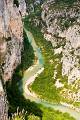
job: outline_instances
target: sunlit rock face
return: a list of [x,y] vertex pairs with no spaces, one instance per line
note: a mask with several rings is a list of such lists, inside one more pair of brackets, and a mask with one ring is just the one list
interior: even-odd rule
[[2,83],[1,82],[1,78],[0,80],[0,120],[8,120],[8,109],[7,102],[4,90],[3,89]]
[[4,82],[10,79],[11,79],[14,69],[16,68],[19,63],[20,65],[21,59],[21,50],[23,46],[23,26],[20,13],[19,12],[19,8],[14,5],[13,4],[13,0],[0,0],[0,61],[1,65],[0,69],[2,69],[2,78]]
[[80,78],[80,2],[77,0],[76,1],[74,0],[73,3],[70,3],[70,1],[66,3],[60,2],[61,1],[56,2],[56,0],[47,0],[42,6],[42,12],[41,16],[43,21],[45,24],[44,26],[43,24],[42,30],[44,33],[44,38],[45,36],[46,40],[51,41],[54,49],[55,47],[58,49],[60,49],[62,46],[62,60],[61,58],[62,66],[62,74],[64,77],[64,75],[68,76],[68,82],[69,84],[74,82],[75,80],[79,80]]
[[67,31],[65,32],[66,44],[64,47],[63,52],[63,56],[62,60],[63,64],[62,69],[62,73],[63,75],[67,75],[68,77],[68,82],[71,83],[75,81],[73,80],[79,80],[80,78],[80,64],[79,66],[80,62],[79,63],[80,57],[79,59],[80,55],[80,26],[78,25],[74,25],[70,27],[69,27]]
[[[11,80],[12,75],[17,66],[20,64],[21,60],[21,51],[23,47],[23,30],[22,17],[21,19],[22,14],[25,14],[23,7],[22,9],[23,4],[25,6],[24,0],[21,2],[20,0],[20,8],[15,5],[13,1],[14,0],[0,0],[0,120],[7,120],[8,118],[8,109],[6,101],[7,101],[5,95],[6,94],[3,88],[3,85],[5,82],[9,80]],[[1,81],[3,81],[3,84],[2,83]],[[23,9],[23,11],[21,10]]]
[[4,83],[9,80],[10,80],[14,71],[18,65],[19,63],[20,65],[21,59],[21,52],[23,45],[23,26],[20,13],[19,12],[19,8],[16,7],[16,5],[13,5],[13,0],[0,0],[0,77],[1,75],[0,84],[0,120],[7,120],[8,113],[5,95],[5,93],[3,89],[3,84],[2,86],[1,79],[2,79]]
[[24,18],[25,14],[26,16],[26,5],[25,0],[19,0],[19,10]]

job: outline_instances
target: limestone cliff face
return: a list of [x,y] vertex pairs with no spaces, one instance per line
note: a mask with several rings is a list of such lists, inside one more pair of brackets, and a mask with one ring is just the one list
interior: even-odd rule
[[17,66],[20,64],[21,60],[21,51],[23,47],[23,27],[22,20],[21,16],[24,16],[26,12],[25,9],[26,11],[25,7],[24,8],[22,12],[22,6],[24,6],[26,5],[25,4],[24,0],[20,1],[20,4],[18,8],[14,3],[13,0],[0,0],[0,120],[7,120],[8,113],[6,100],[5,95],[6,93],[4,92],[3,85],[6,81],[11,80],[12,75]]
[[67,0],[67,3],[66,0],[61,1],[55,0],[47,0],[42,6],[42,20],[45,22],[46,26],[43,26],[44,36],[47,40],[52,42],[53,47],[55,48],[54,51],[60,48],[62,48],[62,56],[63,56],[61,61],[62,63],[62,73],[63,77],[64,75],[68,76],[68,83],[71,83],[75,81],[80,79],[80,57],[79,59],[80,53],[80,2],[77,0],[75,2],[75,0],[71,3]]
[[[11,79],[12,75],[12,74],[14,70],[20,62],[21,60],[21,50],[23,46],[23,26],[20,13],[18,12],[20,11],[19,8],[16,7],[16,5],[13,5],[13,0],[0,0],[0,44],[1,42],[0,47],[0,54],[1,58],[0,63],[1,61],[2,78],[3,78],[4,82],[10,79]],[[21,4],[20,5],[21,7]]]
[[26,5],[25,0],[19,0],[19,11],[21,11],[23,18],[26,14]]
[[0,81],[0,120],[7,120],[8,118],[8,109],[6,96],[2,85],[1,80]]
[[[58,55],[59,56],[56,60],[59,62],[55,65],[55,69],[53,75],[53,79],[55,80],[55,84],[56,88],[61,87],[61,91],[60,92],[63,97],[69,100],[74,101],[80,102],[80,4],[79,0],[46,0],[48,1],[44,1],[44,2],[41,7],[42,7],[42,11],[41,15],[42,21],[41,20],[42,26],[42,31],[46,40],[51,41],[53,47],[54,53],[54,55]],[[63,76],[62,77],[58,76],[58,68],[59,70],[59,75]],[[61,68],[58,67],[59,64],[61,64]],[[59,81],[61,86],[57,86],[59,83]],[[64,82],[66,82],[67,87],[66,87]],[[55,58],[54,60],[55,62]]]

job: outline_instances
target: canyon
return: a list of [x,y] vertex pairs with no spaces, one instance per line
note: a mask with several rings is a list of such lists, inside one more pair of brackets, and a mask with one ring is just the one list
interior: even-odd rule
[[[42,80],[41,87],[39,83],[38,85],[38,79],[35,83],[36,79],[33,84],[30,88],[37,95],[39,91],[39,97],[41,96],[41,99],[45,99],[49,100],[49,98],[47,98],[46,94],[43,97],[43,93],[45,93],[45,89],[50,87],[51,92],[53,91],[53,95],[55,90],[55,95],[59,90],[59,94],[61,98],[62,98],[60,102],[65,102],[70,104],[74,106],[77,102],[79,106],[80,104],[80,4],[79,0],[70,0],[72,1],[66,0],[61,1],[57,0],[36,0],[32,1],[26,0],[0,0],[0,120],[8,120],[8,101],[6,95],[6,84],[9,80],[11,82],[16,69],[21,64],[22,55],[21,55],[24,49],[24,30],[23,31],[24,26],[28,26],[25,29],[29,29],[30,31],[33,35],[35,40],[39,47],[38,51],[39,50],[41,50],[43,56],[44,62],[44,77],[41,73],[43,81]],[[53,101],[49,101],[49,102],[53,102],[54,101],[51,97],[52,93],[51,93],[47,90],[50,94],[47,96]],[[50,79],[50,83],[46,82],[44,83],[45,79]],[[76,109],[77,107],[80,112],[80,106],[75,107]],[[48,66],[50,67],[50,71],[48,73]],[[42,89],[43,87],[43,92],[41,95]],[[48,48],[48,51],[45,49],[46,48]],[[34,59],[36,59],[34,63],[36,62],[37,58]],[[39,34],[41,34],[40,36],[39,38]],[[46,74],[48,74],[47,78]],[[43,45],[44,42],[45,45]]]

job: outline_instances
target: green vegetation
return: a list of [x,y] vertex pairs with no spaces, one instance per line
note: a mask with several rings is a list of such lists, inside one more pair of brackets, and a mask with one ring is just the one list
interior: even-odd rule
[[[68,113],[61,113],[60,111],[56,111],[50,108],[45,108],[47,107],[40,106],[42,111],[43,111],[43,115],[42,120],[75,120],[75,119],[71,117]],[[27,118],[29,118],[29,120],[40,120],[39,117],[33,116],[35,115],[31,115]]]
[[[46,108],[42,106],[41,107],[42,112],[43,110],[43,114],[42,119],[39,119],[41,118],[32,114],[30,114],[27,118],[27,120],[71,120],[75,120],[75,119],[71,117],[68,113],[62,113],[59,111],[54,111],[54,110],[50,108]],[[25,116],[26,114],[20,112],[19,114],[14,114],[11,120],[25,120]]]
[[74,102],[73,105],[78,108],[80,108],[80,102]]
[[17,110],[17,113],[14,113],[12,116],[11,120],[25,120],[25,115],[27,114],[23,112],[25,111],[19,112]]
[[56,4],[62,5],[62,4],[66,5],[64,4],[69,5],[73,5],[74,2],[76,2],[76,0],[56,0]]
[[16,4],[17,7],[19,7],[19,3],[18,0],[14,0],[13,3]]
[[28,120],[40,120],[40,118],[36,116],[33,115],[29,115],[28,118]]
[[7,83],[6,88],[7,86],[7,93],[9,104],[9,116],[10,116],[14,113],[16,113],[18,106],[19,108],[19,112],[23,110],[24,108],[24,111],[27,111],[27,113],[25,117],[25,120],[27,120],[27,116],[31,114],[33,114],[40,117],[41,119],[42,115],[42,112],[36,103],[32,102],[29,101],[31,100],[26,100],[22,94],[20,92],[19,88],[20,84],[19,83],[21,79],[21,78],[18,72],[16,71],[17,72],[13,75],[13,79],[11,83]]
[[51,11],[53,9],[54,10],[59,9],[63,9],[67,7],[69,8],[73,6],[74,2],[76,2],[76,0],[55,0],[55,3],[50,5],[49,9],[50,7]]
[[66,18],[66,17],[61,18],[60,16],[59,20],[60,19],[59,23],[57,24],[61,27],[62,31],[69,28],[70,26],[74,25],[75,22],[76,24],[76,17],[74,18],[75,17],[71,18],[70,17]]
[[21,63],[21,69],[23,69],[23,71],[27,69],[28,68],[30,68],[28,67],[32,65],[34,61],[34,56],[35,58],[33,49],[29,42],[25,32],[24,33],[24,39],[23,43],[24,47],[22,52]]
[[41,110],[44,111],[43,114],[43,119],[41,120],[76,120],[74,118],[70,117],[71,116],[67,113],[62,113],[58,111],[55,111],[49,108],[42,107]]
[[37,5],[35,1],[36,0],[25,0],[26,4],[28,9],[27,8],[28,13],[34,13],[35,12],[36,13],[40,11],[41,10],[41,6],[42,2],[41,0],[39,5],[39,2]]
[[[27,29],[27,30],[31,31],[33,35],[36,42],[41,49],[42,50],[42,54],[44,59],[44,65],[45,69],[43,73],[40,74],[38,78],[36,78],[36,79],[32,85],[31,87],[33,91],[35,91],[41,98],[51,102],[58,102],[58,104],[61,99],[60,94],[60,89],[56,89],[55,84],[54,86],[55,80],[53,77],[54,72],[56,64],[57,66],[57,75],[56,79],[60,79],[60,80],[64,82],[62,83],[66,84],[67,80],[67,77],[62,77],[61,71],[62,67],[62,62],[61,64],[60,60],[62,56],[62,54],[58,55],[54,55],[53,48],[51,42],[45,40],[41,32],[40,31],[39,27],[35,27],[33,23],[31,22],[29,22],[29,18],[27,17],[26,19],[25,17],[24,24]],[[51,60],[52,62],[49,61]],[[58,62],[57,60],[58,58]]]
[[34,4],[35,0],[26,0],[24,1],[28,4]]
[[73,105],[80,108],[80,102],[74,102]]

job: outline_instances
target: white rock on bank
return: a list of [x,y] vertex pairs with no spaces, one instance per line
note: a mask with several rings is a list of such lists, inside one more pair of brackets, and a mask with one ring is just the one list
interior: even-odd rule
[[62,84],[59,80],[58,78],[57,81],[55,83],[56,88],[60,88],[64,86],[64,84]]
[[60,54],[62,51],[62,45],[60,48],[54,49],[54,54]]

